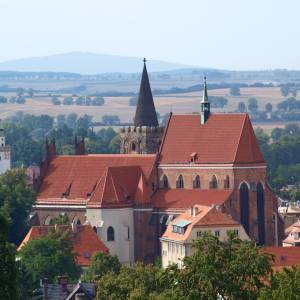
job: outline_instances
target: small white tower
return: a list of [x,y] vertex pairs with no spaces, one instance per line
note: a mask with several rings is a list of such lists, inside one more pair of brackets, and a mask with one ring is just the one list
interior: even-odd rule
[[11,169],[11,150],[9,146],[6,146],[5,142],[5,138],[4,131],[3,127],[0,124],[0,174],[2,174]]

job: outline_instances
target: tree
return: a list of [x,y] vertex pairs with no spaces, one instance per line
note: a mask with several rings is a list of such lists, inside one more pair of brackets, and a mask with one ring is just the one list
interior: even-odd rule
[[63,104],[66,105],[73,105],[74,104],[74,100],[73,97],[69,96],[67,98],[66,96],[63,100]]
[[70,113],[72,114],[68,114],[66,121],[67,126],[71,128],[75,128],[77,120],[77,116],[78,117],[76,113]]
[[24,88],[17,88],[16,91],[17,96],[20,97],[23,95],[25,91]]
[[12,299],[10,300],[18,299],[17,294],[17,280],[16,282],[17,272],[15,260],[15,247],[7,241],[9,229],[9,222],[7,217],[5,213],[0,209],[0,271],[1,269],[0,276],[0,299]]
[[239,102],[238,107],[238,111],[242,113],[246,111],[246,106],[244,102]]
[[265,110],[268,112],[272,112],[273,108],[272,104],[271,103],[267,103],[265,106]]
[[13,169],[0,176],[0,208],[11,218],[11,223],[9,227],[9,231],[8,240],[13,243],[18,244],[21,242],[28,227],[26,222],[28,217],[31,210],[32,204],[34,203],[35,195],[32,189],[27,185],[26,176],[25,171],[18,169]]
[[248,110],[252,113],[256,113],[258,109],[258,106],[257,99],[253,97],[250,97],[248,100]]
[[7,101],[8,101],[6,97],[2,96],[0,96],[0,103],[7,103]]
[[50,231],[49,233],[37,239],[29,240],[21,249],[18,254],[20,260],[25,269],[32,277],[34,283],[37,287],[41,278],[48,278],[49,282],[54,283],[56,276],[65,275],[74,280],[78,279],[80,273],[79,269],[76,265],[71,240],[70,233],[67,231],[64,232],[60,231]]
[[58,217],[51,219],[50,224],[51,225],[66,225],[70,224],[70,221],[67,215],[62,215],[61,213]]
[[211,107],[216,108],[223,108],[227,105],[228,101],[225,97],[215,96],[210,96],[210,99]]
[[264,287],[271,272],[271,263],[274,257],[261,251],[256,245],[254,241],[242,241],[231,233],[227,242],[222,242],[216,237],[206,233],[203,237],[195,241],[193,245],[195,252],[191,257],[186,257],[184,261],[185,269],[180,275],[179,283],[179,287],[184,293],[187,299],[217,299],[221,297],[223,299],[256,299],[260,289]]
[[236,96],[240,96],[240,88],[236,86],[232,86],[230,89],[229,93],[231,94],[229,95]]
[[85,100],[84,97],[78,97],[75,101],[76,105],[80,105],[80,106],[85,104]]
[[102,122],[107,125],[119,125],[120,123],[120,118],[116,115],[104,115],[102,118]]
[[51,100],[53,105],[61,105],[61,102],[58,97],[55,96],[54,98],[53,96]]
[[98,252],[93,255],[91,260],[91,264],[87,269],[83,277],[83,280],[89,282],[93,281],[100,278],[110,272],[116,273],[120,273],[119,272],[121,268],[121,264],[117,256],[116,255],[112,256],[112,255],[100,252]]
[[31,88],[30,87],[27,91],[28,96],[32,98],[33,98],[34,94],[34,90]]
[[66,122],[66,116],[64,114],[60,114],[56,116],[56,121],[57,127],[62,127]]
[[91,105],[96,106],[100,106],[104,105],[105,101],[103,97],[96,97],[92,99]]
[[288,96],[289,92],[289,87],[285,85],[282,85],[280,89],[282,96],[286,96],[284,97]]
[[294,266],[290,268],[284,268],[282,271],[274,273],[271,278],[271,284],[269,287],[267,286],[262,289],[259,294],[259,300],[300,300],[300,266]]

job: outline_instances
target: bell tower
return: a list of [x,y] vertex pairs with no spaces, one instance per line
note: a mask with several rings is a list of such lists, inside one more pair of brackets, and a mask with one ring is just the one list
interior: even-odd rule
[[139,92],[135,116],[134,119],[134,126],[121,128],[119,133],[121,142],[120,147],[120,153],[127,154],[149,154],[158,152],[164,128],[159,126],[149,80],[146,64],[146,59],[144,58],[144,63]]

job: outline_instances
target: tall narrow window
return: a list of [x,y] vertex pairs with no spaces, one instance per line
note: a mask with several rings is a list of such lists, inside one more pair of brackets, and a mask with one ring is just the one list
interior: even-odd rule
[[184,176],[180,175],[177,180],[176,183],[176,188],[184,188],[184,184],[183,177]]
[[200,181],[200,177],[201,176],[197,175],[194,180],[193,183],[193,188],[196,189],[200,189],[201,186]]
[[249,211],[249,191],[248,187],[246,183],[242,183],[242,184],[240,187],[240,217],[241,223],[244,227],[245,231],[249,234]]
[[210,183],[210,188],[213,189],[217,189],[218,187],[218,183],[217,179],[215,175],[213,175],[213,176]]
[[162,187],[165,189],[169,188],[168,177],[165,175],[164,174],[162,181]]
[[115,236],[114,229],[112,226],[109,226],[107,230],[107,241],[113,241],[115,240]]
[[228,174],[224,179],[224,189],[229,189],[230,187],[230,180]]
[[131,147],[132,151],[136,151],[136,144],[134,143],[132,143]]
[[259,182],[257,185],[257,210],[258,228],[258,232],[259,244],[261,245],[265,244],[265,221],[264,198],[264,190],[262,184]]

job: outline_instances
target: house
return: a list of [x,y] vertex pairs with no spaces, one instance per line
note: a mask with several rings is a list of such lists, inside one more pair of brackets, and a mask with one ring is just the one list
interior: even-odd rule
[[236,234],[240,238],[244,240],[250,240],[242,225],[221,211],[219,206],[208,206],[194,205],[188,210],[174,219],[169,223],[165,232],[161,238],[162,258],[162,266],[165,268],[172,264],[177,264],[179,268],[183,268],[183,261],[185,257],[193,254],[193,250],[192,245],[193,241],[207,233],[213,234],[221,241],[227,241],[229,232]]
[[85,268],[89,266],[91,262],[91,258],[94,253],[98,252],[109,253],[109,250],[104,244],[99,237],[95,232],[90,225],[81,225],[74,224],[70,225],[61,225],[49,226],[45,225],[41,226],[32,226],[28,233],[18,248],[18,251],[29,241],[40,237],[48,233],[52,230],[57,230],[65,232],[65,231],[69,231],[71,235],[71,239],[76,262],[81,268]]
[[[294,246],[299,247],[300,245],[300,221],[297,221],[286,229],[285,231],[286,237],[283,241],[283,247],[289,247]],[[300,252],[300,247],[299,250]]]
[[283,223],[278,214],[277,200],[268,183],[267,176],[267,165],[260,150],[249,116],[244,113],[215,113],[211,111],[206,80],[204,80],[203,97],[199,101],[198,114],[170,114],[167,124],[163,126],[158,123],[145,61],[144,63],[138,100],[133,126],[120,128],[120,154],[84,154],[84,140],[75,143],[75,155],[65,156],[56,155],[55,141],[46,142],[46,156],[40,168],[40,176],[35,182],[37,196],[33,211],[37,216],[37,225],[47,225],[54,218],[63,213],[67,215],[71,223],[89,223],[102,238],[110,253],[118,255],[121,262],[129,265],[136,261],[153,262],[161,252],[160,240],[170,221],[195,205],[208,206],[218,205],[220,210],[242,225],[249,237],[261,245],[280,245],[282,239]]

